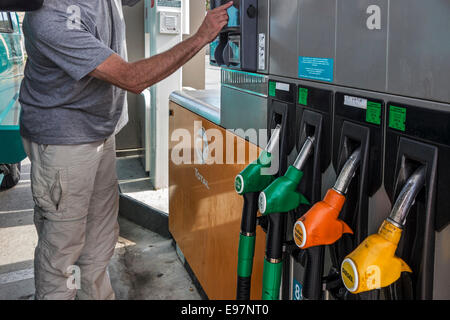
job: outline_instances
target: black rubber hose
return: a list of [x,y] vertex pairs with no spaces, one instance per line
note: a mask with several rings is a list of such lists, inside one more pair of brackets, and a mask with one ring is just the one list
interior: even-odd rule
[[238,276],[237,291],[237,295],[236,300],[245,301],[246,301],[250,300],[251,288],[251,276],[249,277],[242,277]]
[[284,236],[285,214],[279,213],[275,213],[268,216],[269,223],[268,228],[267,234],[266,249],[266,258],[269,259],[282,260],[283,252],[282,245],[283,247]]
[[306,256],[306,260],[305,273],[303,281],[304,286],[303,291],[303,298],[310,300],[322,300],[322,280],[324,264],[324,258],[325,246],[318,246],[304,250],[303,254]]
[[259,193],[247,193],[243,195],[244,201],[241,224],[241,233],[246,234],[254,234],[256,231],[257,222],[258,202]]

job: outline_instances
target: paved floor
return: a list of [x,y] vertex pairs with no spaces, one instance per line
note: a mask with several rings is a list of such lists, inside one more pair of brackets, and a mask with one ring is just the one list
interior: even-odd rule
[[[121,228],[120,238],[110,265],[110,273],[114,290],[118,300],[135,299],[144,300],[149,299],[156,300],[171,299],[175,300],[200,299],[199,295],[176,253],[171,240],[142,228],[120,217],[119,221]],[[34,290],[33,263],[34,249],[37,242],[37,236],[33,223],[33,203],[31,195],[29,171],[30,165],[29,161],[24,161],[21,183],[13,189],[0,193],[0,300],[33,299]]]

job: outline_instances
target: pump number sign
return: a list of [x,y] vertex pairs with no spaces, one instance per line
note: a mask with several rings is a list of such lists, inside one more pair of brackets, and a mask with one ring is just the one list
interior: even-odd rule
[[300,284],[294,277],[293,281],[293,285],[292,300],[303,300],[302,290],[303,288],[302,284]]

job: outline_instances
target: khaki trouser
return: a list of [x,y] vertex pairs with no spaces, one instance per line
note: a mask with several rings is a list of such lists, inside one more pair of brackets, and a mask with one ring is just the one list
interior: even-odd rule
[[31,161],[31,179],[32,193],[35,204],[35,213],[34,220],[38,235],[38,243],[35,252],[35,273],[36,299],[56,299],[61,300],[74,299],[76,295],[81,299],[114,299],[115,295],[111,285],[107,269],[110,260],[114,252],[115,245],[118,239],[119,228],[117,219],[119,203],[118,183],[116,172],[115,137],[100,142],[73,146],[41,145],[23,139],[25,149]]

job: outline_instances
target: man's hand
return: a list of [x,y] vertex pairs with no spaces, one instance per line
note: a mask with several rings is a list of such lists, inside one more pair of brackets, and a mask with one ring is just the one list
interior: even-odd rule
[[205,44],[207,44],[215,40],[219,33],[228,23],[229,15],[228,17],[227,9],[233,5],[233,1],[231,1],[221,6],[209,11],[208,12],[202,24],[197,32],[196,36],[203,40]]

